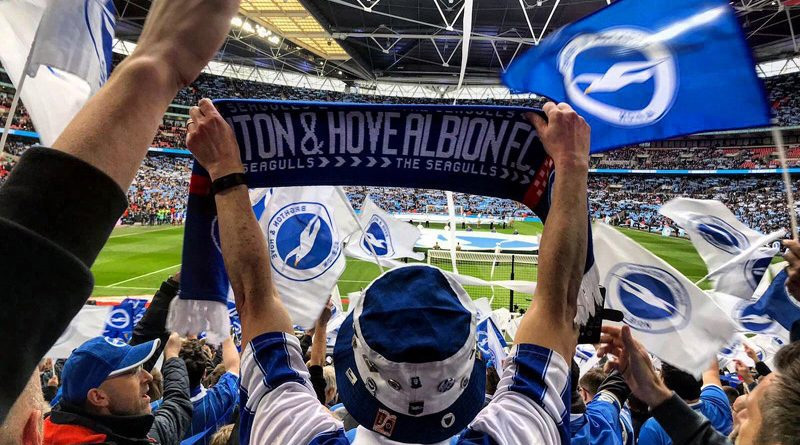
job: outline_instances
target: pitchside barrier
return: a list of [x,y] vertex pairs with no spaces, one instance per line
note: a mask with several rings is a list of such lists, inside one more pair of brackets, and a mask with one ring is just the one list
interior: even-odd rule
[[[456,251],[456,265],[459,274],[472,276],[488,281],[503,281],[508,280],[537,281],[538,261],[538,255],[526,254],[514,254]],[[527,309],[530,304],[532,295],[494,286],[475,286],[469,285],[464,288],[473,299],[488,297],[494,310],[503,306],[513,312],[519,309]],[[427,263],[445,270],[452,271],[451,251],[447,250],[437,250],[431,249],[427,251]]]

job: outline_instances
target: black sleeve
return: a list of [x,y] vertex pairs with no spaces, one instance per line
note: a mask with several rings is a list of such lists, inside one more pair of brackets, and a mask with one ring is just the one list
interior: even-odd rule
[[148,370],[152,369],[159,357],[171,333],[166,328],[166,322],[169,311],[170,304],[177,294],[180,284],[170,279],[163,282],[151,301],[149,306],[144,315],[134,328],[130,342],[131,346],[147,342],[158,338],[161,340],[159,348],[155,354],[143,366]]
[[317,396],[317,397],[321,404],[325,405],[326,399],[325,390],[326,392],[326,382],[324,378],[323,372],[323,368],[318,365],[312,365],[309,369],[310,376],[310,380]]
[[614,395],[619,402],[621,406],[625,404],[631,393],[630,389],[621,375],[616,369],[609,374],[598,388],[598,392],[605,391]]
[[183,360],[177,357],[173,357],[162,364],[163,383],[164,387],[163,402],[155,414],[155,420],[148,436],[155,439],[162,445],[178,445],[190,426],[193,412],[193,405],[190,399],[190,395],[188,371]]
[[658,423],[670,437],[675,444],[696,445],[733,445],[727,437],[717,432],[712,426],[709,420],[697,413],[674,393],[672,397],[651,411]]
[[0,257],[4,259],[0,272],[0,282],[4,283],[3,300],[5,307],[14,309],[0,311],[0,325],[5,335],[6,346],[4,353],[15,360],[3,360],[0,369],[0,423],[5,417],[10,407],[26,384],[39,361],[55,342],[81,308],[93,289],[93,279],[90,268],[127,204],[124,192],[110,177],[94,167],[68,154],[47,148],[31,148],[24,153],[0,190]]
[[772,372],[768,365],[767,365],[762,361],[758,361],[760,362],[756,362],[755,367],[756,370],[761,377],[767,376],[768,375]]

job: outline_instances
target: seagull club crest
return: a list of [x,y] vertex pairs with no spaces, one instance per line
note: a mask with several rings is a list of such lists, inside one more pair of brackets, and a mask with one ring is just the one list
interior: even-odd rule
[[[637,127],[651,124],[659,120],[671,109],[676,96],[678,84],[676,63],[670,49],[646,30],[633,28],[611,28],[596,33],[582,34],[575,37],[560,51],[558,58],[559,71],[563,74],[565,91],[571,102],[580,109],[611,124],[623,127]],[[607,57],[595,57],[600,52],[610,53],[619,60],[610,66],[606,62],[600,63]],[[625,98],[619,103],[615,104],[612,96],[606,93]],[[631,96],[647,99],[640,103],[635,100],[631,100]]]
[[637,330],[652,333],[664,333],[682,329],[689,323],[691,312],[691,302],[687,289],[676,277],[661,268],[622,262],[609,272],[606,285],[611,307],[622,309],[625,323]]
[[362,235],[361,246],[366,253],[371,255],[372,251],[370,248],[370,244],[376,255],[380,257],[390,257],[394,255],[394,249],[388,224],[379,215],[373,215],[364,234]]
[[316,202],[298,202],[286,205],[272,216],[268,225],[268,246],[273,270],[288,279],[296,281],[307,281],[317,278],[331,268],[341,254],[341,245],[339,241],[339,235],[328,210],[324,205]]

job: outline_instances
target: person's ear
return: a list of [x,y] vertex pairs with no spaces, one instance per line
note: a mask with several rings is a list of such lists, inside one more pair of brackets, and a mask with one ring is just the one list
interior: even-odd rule
[[87,403],[95,407],[100,408],[107,407],[110,401],[107,394],[102,390],[98,388],[94,388],[89,390],[87,394]]
[[24,426],[22,433],[22,445],[40,445],[43,443],[42,426],[43,421],[42,416],[42,411],[34,408],[31,412]]

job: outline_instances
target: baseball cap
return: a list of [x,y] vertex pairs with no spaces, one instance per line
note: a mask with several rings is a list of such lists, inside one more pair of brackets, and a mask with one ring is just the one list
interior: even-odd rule
[[415,265],[395,268],[383,274],[368,286],[339,330],[334,351],[334,363],[339,394],[347,410],[360,425],[400,443],[436,443],[457,435],[471,422],[483,406],[485,397],[485,364],[477,350],[476,339],[477,313],[471,299],[461,286],[435,267],[424,265]]
[[133,346],[129,345],[120,339],[101,336],[87,341],[74,351],[67,360],[62,371],[62,399],[73,404],[80,404],[85,401],[89,390],[99,387],[106,379],[122,374],[135,368],[150,359],[156,352],[160,344],[159,339]]

